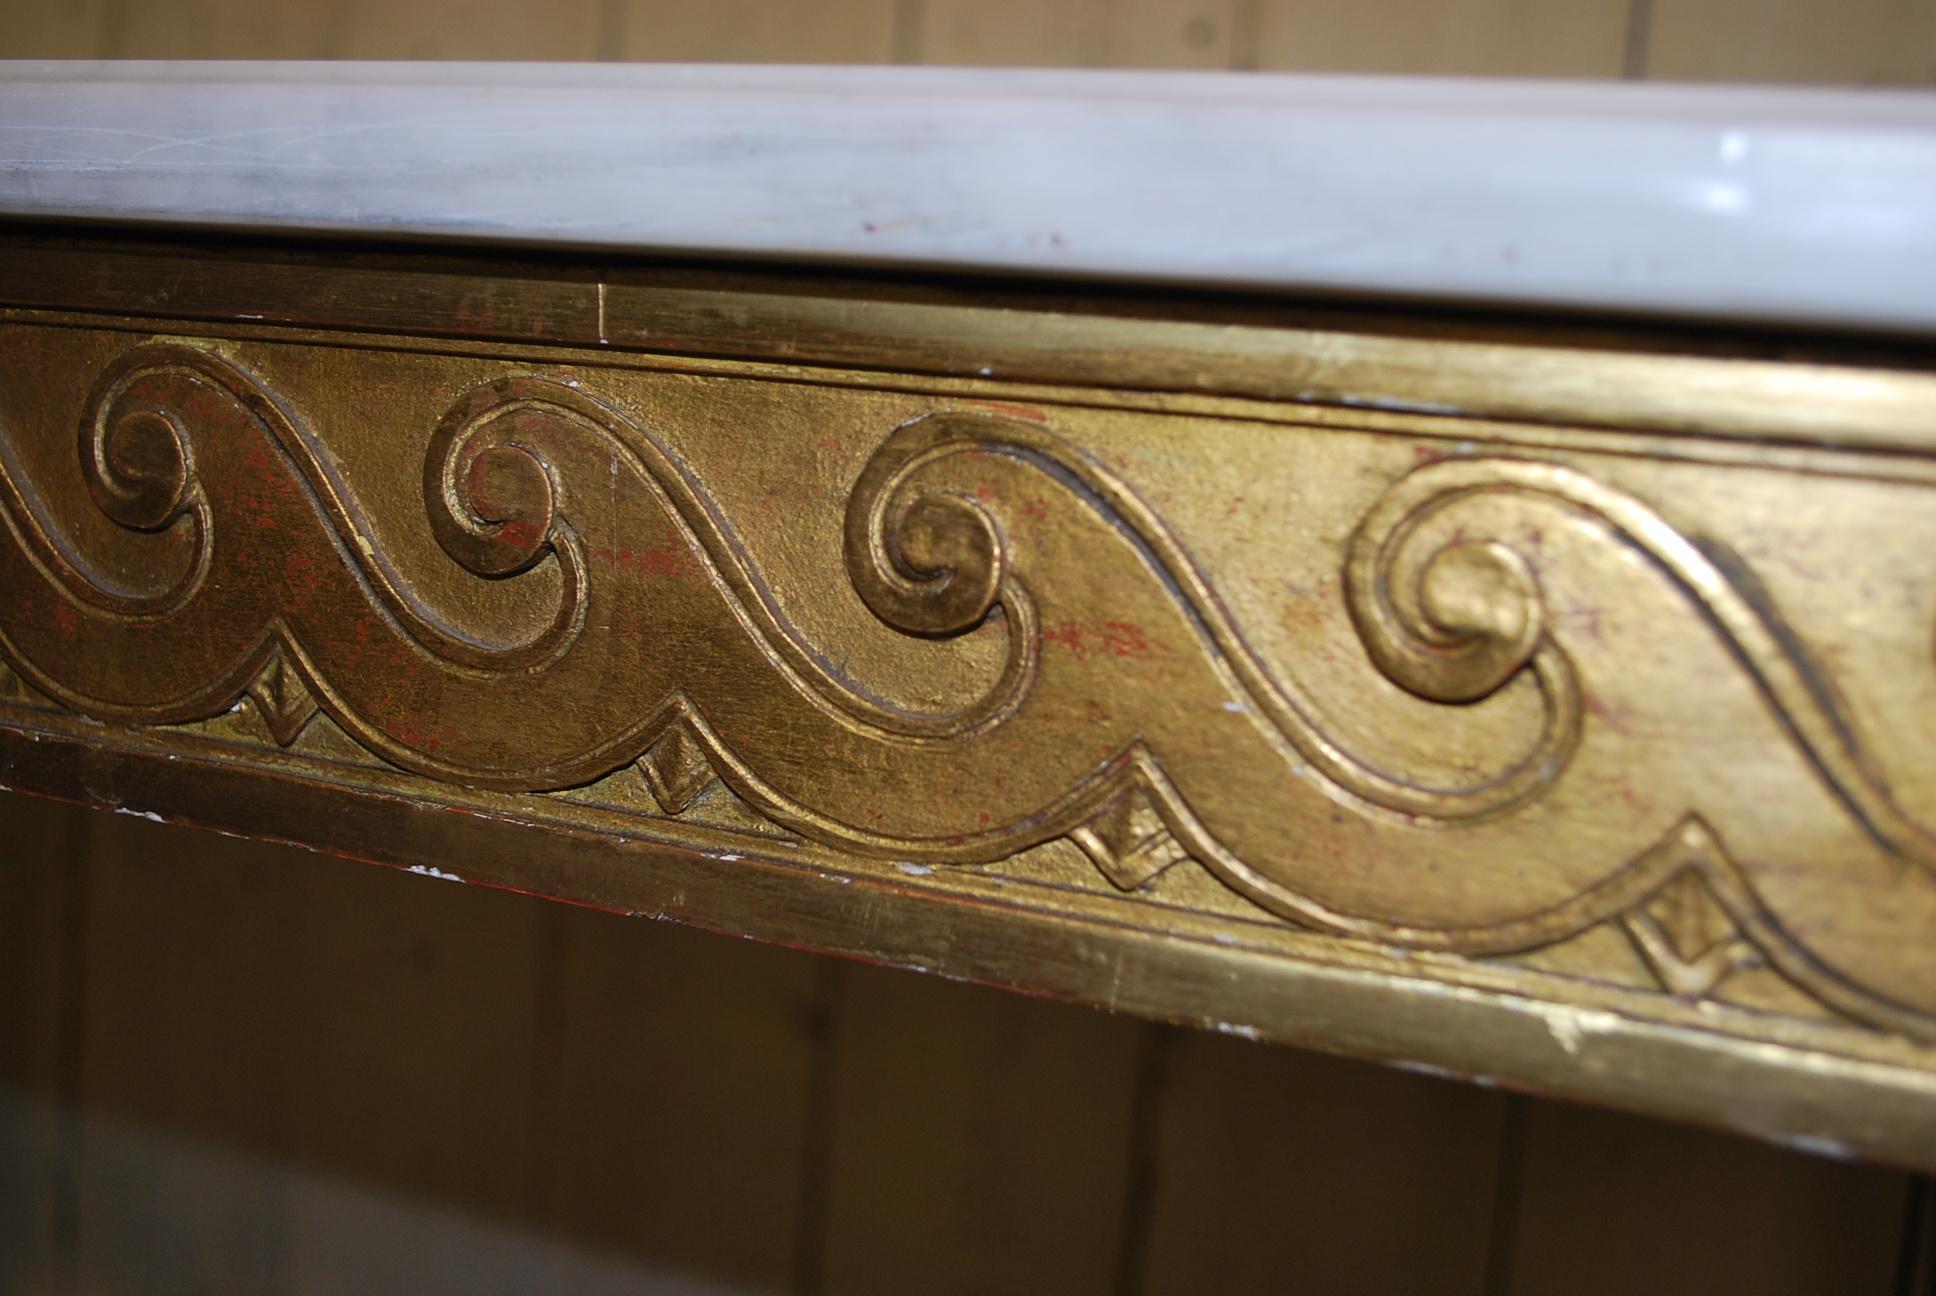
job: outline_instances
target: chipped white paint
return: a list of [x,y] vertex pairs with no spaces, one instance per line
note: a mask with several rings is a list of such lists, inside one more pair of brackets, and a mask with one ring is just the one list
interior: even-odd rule
[[0,64],[0,214],[436,236],[696,254],[1019,272],[1931,331],[1936,328],[1936,95],[1886,91],[1100,71],[611,65],[131,63]]
[[1832,1139],[1810,1135],[1792,1135],[1787,1137],[1775,1136],[1775,1141],[1780,1142],[1793,1149],[1808,1154],[1835,1160],[1848,1161],[1855,1159],[1855,1151],[1847,1145]]
[[150,811],[141,811],[122,806],[112,807],[116,814],[139,818],[150,822],[159,823],[167,822],[160,814]]
[[1400,413],[1417,413],[1437,415],[1460,415],[1463,411],[1458,407],[1441,403],[1409,401],[1392,398],[1370,398],[1347,395],[1337,395],[1332,398],[1341,404],[1353,407]]
[[1418,1061],[1399,1060],[1391,1063],[1394,1068],[1401,1071],[1435,1078],[1462,1082],[1466,1078],[1460,1073],[1450,1068]]
[[1555,1042],[1570,1056],[1578,1056],[1583,1042],[1592,1036],[1619,1032],[1624,1019],[1608,1011],[1537,1000],[1526,1000],[1521,1002],[1523,1010],[1542,1019]]
[[412,865],[407,867],[405,871],[414,874],[454,882],[461,883],[465,880],[454,873],[445,871],[433,866],[421,865]]
[[896,861],[895,868],[900,872],[909,876],[924,877],[933,875],[934,871],[933,867],[907,862]]

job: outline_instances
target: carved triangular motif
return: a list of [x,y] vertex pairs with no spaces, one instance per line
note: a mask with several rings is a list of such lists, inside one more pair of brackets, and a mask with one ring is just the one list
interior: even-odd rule
[[261,671],[245,689],[278,745],[286,747],[293,743],[317,712],[318,705],[295,671],[290,668],[281,649],[276,649]]
[[1125,891],[1140,888],[1165,869],[1189,856],[1169,831],[1145,790],[1134,786],[1115,797],[1085,824],[1069,834],[1113,884]]
[[667,814],[680,814],[716,777],[708,756],[688,725],[675,724],[649,748],[637,763],[650,791]]
[[1691,868],[1676,875],[1622,920],[1634,943],[1663,986],[1676,995],[1693,999],[1705,997],[1737,970],[1756,961],[1753,947],[1702,877]]

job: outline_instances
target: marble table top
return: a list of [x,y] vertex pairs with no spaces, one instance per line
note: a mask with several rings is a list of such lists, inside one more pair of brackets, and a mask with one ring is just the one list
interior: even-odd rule
[[908,267],[1905,331],[1936,332],[1936,94],[1570,83],[970,69],[495,64],[31,63],[0,63],[0,215],[330,232],[879,267]]

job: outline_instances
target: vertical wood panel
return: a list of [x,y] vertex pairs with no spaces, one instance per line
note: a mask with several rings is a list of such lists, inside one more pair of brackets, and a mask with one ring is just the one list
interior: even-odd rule
[[1647,54],[1647,75],[1653,80],[1735,80],[1892,85],[1936,85],[1936,4],[1928,0],[1653,0]]
[[83,896],[87,815],[77,808],[0,792],[0,957],[0,1292],[52,1291],[64,1286],[72,1207],[69,1134],[74,1114],[63,1105],[63,1090],[70,1084],[80,997],[74,917]]
[[1338,72],[1561,77],[1615,77],[1621,74],[1630,0],[1358,0],[1351,4],[1301,0],[1259,0],[1256,61],[1261,69]]
[[886,970],[855,968],[848,982],[834,1106],[825,1288],[831,1292],[942,1295],[953,1293],[1050,1292],[1072,1296],[1111,1291],[1117,1267],[1139,1023],[1089,1011]]
[[1090,67],[1105,62],[1105,0],[924,0],[918,49],[919,60],[924,63],[994,66]]
[[617,40],[610,56],[632,61],[694,62],[879,63],[893,58],[895,10],[893,0],[707,0],[703,3],[668,3],[664,0],[612,0],[618,5]]
[[193,1160],[144,1156],[120,1132],[128,1125],[157,1127],[198,1142],[280,1150],[289,1146],[288,1106],[298,1080],[293,1056],[305,1034],[289,981],[300,924],[291,887],[279,885],[280,853],[262,851],[246,862],[231,844],[102,817],[92,836],[82,1102],[86,1105],[79,1172],[78,1270],[84,1290],[133,1290],[145,1281],[155,1291],[267,1290],[282,1283],[284,1240],[278,1202],[205,1176]]
[[534,1122],[547,1144],[550,1226],[593,1245],[648,1258],[656,1267],[764,1290],[783,1290],[793,1277],[808,1134],[818,961],[800,953],[637,920],[574,911],[562,931],[553,1086]]
[[339,57],[343,15],[335,4],[291,3],[287,0],[121,0],[120,21],[110,29],[104,43],[104,57],[155,59],[315,59]]
[[1645,1292],[1652,1296],[1708,1296],[1729,1291],[1772,1296],[1879,1296],[1892,1290],[1909,1187],[1907,1176],[1890,1170],[1840,1163],[1721,1134],[1556,1103],[1540,1103],[1531,1108],[1516,1226],[1511,1291],[1526,1296],[1562,1291],[1572,1296]]
[[1280,70],[1558,76],[1619,76],[1632,16],[1646,17],[1646,39],[1634,46],[1652,79],[1936,85],[1936,6],[1925,0],[1298,0],[718,0],[699,6],[658,0],[566,0],[543,6],[524,0],[353,0],[343,5],[307,5],[288,0],[15,0],[0,31],[0,53],[7,57],[629,59],[659,61],[881,62],[896,58],[981,65],[1176,67],[1256,66]]
[[1195,1033],[1178,1036],[1170,1053],[1158,1135],[1145,1267],[1148,1292],[1191,1296],[1272,1291],[1347,1293],[1429,1292],[1444,1296],[1482,1291],[1505,1100],[1495,1092],[1341,1059]]
[[1236,41],[1240,20],[1240,0],[1108,0],[1103,17],[1103,62],[1109,67],[1134,68],[1218,69],[1232,67],[1236,61]]
[[545,910],[518,899],[122,818],[96,820],[89,912],[79,1240],[81,1285],[90,1290],[227,1291],[295,1289],[321,1265],[346,1288],[366,1269],[409,1272],[393,1234],[383,1255],[348,1249],[339,1222],[298,1207],[307,1176],[378,1183],[489,1216],[516,1213],[527,1183],[534,927]]
[[36,59],[49,58],[91,58],[102,56],[110,27],[119,25],[122,0],[8,0],[0,26],[0,57]]
[[331,51],[334,57],[361,59],[574,61],[598,57],[601,0],[460,0],[336,0],[341,30]]
[[296,1039],[287,1060],[288,1153],[298,1161],[444,1199],[475,1211],[514,1217],[525,1205],[531,1155],[528,1118],[540,983],[533,974],[539,939],[550,913],[524,899],[294,851],[259,856],[245,847],[233,859],[247,871],[275,870],[263,889],[289,894],[293,949],[264,972],[288,975],[292,1018],[281,1028]]

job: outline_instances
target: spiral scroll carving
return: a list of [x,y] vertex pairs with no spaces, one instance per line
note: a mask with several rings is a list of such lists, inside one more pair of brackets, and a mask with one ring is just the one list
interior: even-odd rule
[[[1582,669],[1551,617],[1538,561],[1482,527],[1440,525],[1487,500],[1530,498],[1585,519],[1643,558],[1744,669],[1808,772],[1833,794],[1866,845],[1935,870],[1931,834],[1896,802],[1833,688],[1732,557],[1692,540],[1644,502],[1563,464],[1506,457],[1449,458],[1396,477],[1365,512],[1344,550],[1339,589],[1362,650],[1361,673],[1425,715],[1466,718],[1512,688],[1537,711],[1506,752],[1476,752],[1466,780],[1428,779],[1385,759],[1294,670],[1265,660],[1182,539],[1122,474],[1037,421],[946,409],[890,429],[852,482],[836,556],[855,597],[888,628],[946,651],[965,635],[1001,645],[995,670],[965,703],[926,712],[895,703],[796,625],[701,480],[640,418],[577,385],[513,374],[465,391],[428,434],[418,519],[454,572],[518,611],[527,633],[488,635],[463,626],[401,572],[311,426],[237,363],[196,347],[156,343],[130,350],[100,376],[79,426],[83,497],[148,560],[99,561],[24,470],[8,429],[1,436],[0,653],[34,685],[89,716],[154,723],[222,713],[273,663],[295,734],[312,704],[385,760],[434,778],[529,792],[581,785],[648,756],[661,803],[682,805],[709,769],[773,820],[824,843],[893,859],[972,865],[1073,832],[1092,854],[1109,852],[1097,817],[1165,833],[1230,887],[1285,918],[1329,931],[1417,948],[1479,953],[1535,947],[1624,914],[1688,864],[1637,841],[1588,840],[1566,883],[1493,874],[1471,862],[1564,787],[1589,727]],[[1697,862],[1740,922],[1839,1007],[1915,1032],[1934,1006],[1922,990],[1863,978],[1790,945],[1749,864],[1727,863],[1705,826]],[[1112,652],[1069,651],[1070,627],[1089,627]],[[1112,872],[1119,885],[1140,886],[1160,863]],[[1137,671],[1155,654],[1166,663],[1160,687]],[[1069,552],[1084,554],[1084,580],[1066,570]]]
[[[1233,690],[1272,722],[1280,742],[1345,798],[1389,810],[1446,821],[1492,814],[1531,797],[1557,777],[1579,729],[1579,699],[1565,658],[1549,652],[1535,663],[1548,706],[1542,731],[1506,774],[1462,787],[1427,787],[1356,755],[1318,719],[1313,702],[1293,681],[1273,674],[1251,649],[1211,583],[1163,522],[1120,477],[1045,430],[1018,421],[975,414],[940,414],[898,428],[869,461],[850,501],[847,518],[847,571],[864,600],[885,622],[913,633],[945,635],[972,627],[991,604],[1027,609],[1026,583],[1008,568],[998,523],[973,500],[919,492],[919,470],[953,455],[1002,456],[1070,486],[1075,496],[1130,539],[1151,573],[1174,592],[1207,652],[1227,670]],[[1354,549],[1348,592],[1370,657],[1390,678],[1435,701],[1466,702],[1493,692],[1533,656],[1542,638],[1531,575],[1511,552],[1495,545],[1487,552],[1522,582],[1518,627],[1502,646],[1489,626],[1444,627],[1427,621],[1414,598],[1400,609],[1391,592],[1390,569],[1404,549],[1410,518],[1369,518]]]
[[1892,853],[1936,869],[1936,835],[1905,812],[1869,761],[1826,672],[1807,659],[1799,642],[1753,594],[1737,559],[1695,542],[1642,502],[1562,465],[1515,459],[1448,461],[1421,469],[1396,482],[1364,520],[1349,554],[1346,585],[1351,609],[1371,656],[1391,679],[1427,698],[1458,702],[1484,699],[1524,668],[1538,673],[1552,713],[1569,715],[1577,728],[1578,690],[1575,672],[1548,632],[1538,587],[1523,557],[1501,544],[1465,542],[1407,566],[1401,556],[1407,537],[1435,512],[1476,496],[1518,494],[1554,501],[1604,524],[1672,581],[1747,669],[1802,753],[1869,832]]

